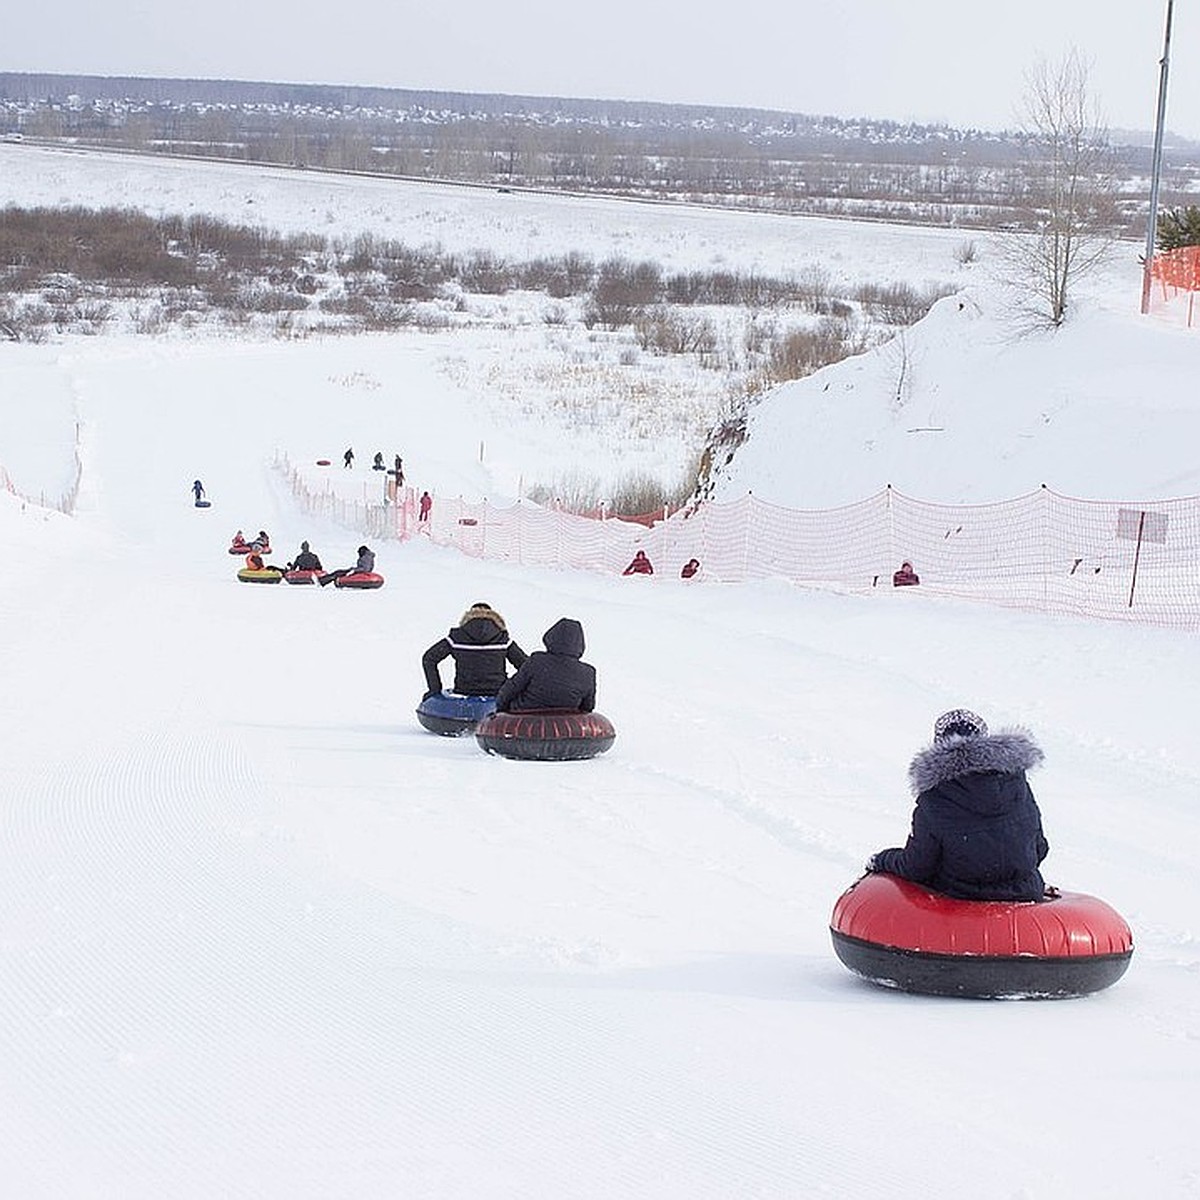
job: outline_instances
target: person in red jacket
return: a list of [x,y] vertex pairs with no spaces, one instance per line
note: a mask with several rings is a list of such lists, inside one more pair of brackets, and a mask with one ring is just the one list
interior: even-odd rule
[[920,581],[918,576],[915,571],[911,562],[905,560],[899,569],[893,575],[893,586],[898,587],[918,585]]
[[628,575],[639,574],[649,575],[654,573],[653,566],[643,550],[638,550],[633,559],[622,574],[628,576]]
[[684,564],[681,570],[681,578],[686,579],[690,579],[696,576],[700,569],[700,564],[699,560],[693,557]]

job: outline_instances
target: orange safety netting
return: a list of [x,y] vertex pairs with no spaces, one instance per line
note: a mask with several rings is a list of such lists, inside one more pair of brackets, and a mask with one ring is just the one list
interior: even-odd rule
[[1186,246],[1173,250],[1155,254],[1151,262],[1152,277],[1160,281],[1163,286],[1190,292],[1200,291],[1200,246]]
[[750,495],[731,502],[702,504],[647,527],[619,519],[599,519],[553,510],[525,501],[506,506],[437,497],[427,522],[417,521],[415,492],[404,488],[393,506],[351,504],[309,489],[293,471],[292,489],[306,509],[380,538],[424,537],[472,556],[532,566],[564,567],[620,575],[640,548],[654,566],[654,580],[679,583],[683,564],[699,559],[698,581],[728,583],[774,578],[851,593],[901,596],[914,590],[892,588],[892,575],[904,560],[914,564],[920,591],[1022,609],[1100,617],[1190,629],[1200,628],[1200,497],[1147,502],[1091,501],[1062,496],[1045,487],[1015,499],[980,505],[938,504],[915,499],[888,488],[863,501],[835,509],[799,510],[768,504]]

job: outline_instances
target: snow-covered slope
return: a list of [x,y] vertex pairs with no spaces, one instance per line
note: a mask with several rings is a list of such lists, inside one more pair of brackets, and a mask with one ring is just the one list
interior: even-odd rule
[[1018,496],[1045,484],[1060,492],[1088,498],[1151,499],[1200,493],[1200,467],[1193,448],[1200,442],[1200,329],[1187,329],[1178,304],[1145,318],[1137,314],[1141,273],[1130,248],[1118,246],[1106,270],[1082,281],[1070,321],[1056,332],[1021,329],[1012,292],[993,279],[938,302],[926,317],[890,343],[772,392],[753,412],[747,443],[722,475],[717,497],[726,499],[749,492],[774,503],[811,509],[839,505],[870,496],[889,483],[915,497],[940,501],[989,501]]
[[[0,495],[0,731],[0,1193],[22,1200],[351,1200],[525,1198],[927,1197],[931,1191],[986,1200],[1194,1196],[1199,1181],[1189,1114],[1200,1097],[1196,1001],[1200,752],[1193,728],[1200,653],[1193,635],[1006,613],[888,588],[864,597],[829,596],[772,582],[734,587],[515,568],[413,543],[376,545],[386,587],[367,593],[238,584],[226,545],[235,527],[268,529],[282,557],[308,538],[328,564],[347,564],[361,533],[302,519],[269,463],[276,448],[334,458],[353,440],[361,465],[337,480],[371,489],[370,451],[400,448],[431,482],[463,475],[462,449],[446,430],[464,412],[415,388],[365,386],[390,355],[396,380],[422,379],[418,345],[384,339],[260,347],[142,341],[0,348],[0,463],[56,496],[83,462],[78,514],[70,519]],[[911,810],[904,769],[940,710],[976,706],[994,725],[1027,722],[1048,756],[1034,780],[1052,847],[1046,874],[1060,885],[1101,895],[1131,920],[1138,949],[1125,980],[1089,1000],[1048,1004],[954,1003],[894,995],[858,983],[833,958],[827,925],[832,904],[872,850],[903,840]],[[420,655],[475,600],[491,601],[527,650],[559,615],[580,618],[618,742],[605,757],[577,764],[511,763],[419,729]],[[929,329],[961,330],[969,354],[983,325],[950,305],[934,314]],[[1002,463],[977,463],[980,489],[1008,492]],[[212,509],[191,507],[193,478],[209,485]],[[798,468],[791,445],[775,439],[778,460]]]

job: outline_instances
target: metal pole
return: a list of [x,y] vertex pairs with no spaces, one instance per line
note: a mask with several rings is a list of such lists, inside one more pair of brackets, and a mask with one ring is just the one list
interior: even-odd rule
[[1171,33],[1173,12],[1173,0],[1168,0],[1167,4],[1163,53],[1160,63],[1160,74],[1152,165],[1152,172],[1148,222],[1143,267],[1141,313],[1145,315],[1149,311],[1152,277],[1152,265],[1155,249],[1158,200],[1162,158],[1162,148],[1165,119]]
[[1137,539],[1128,603],[1129,608],[1133,608],[1133,603],[1143,538],[1146,512],[1144,510],[1140,512],[1138,528]]

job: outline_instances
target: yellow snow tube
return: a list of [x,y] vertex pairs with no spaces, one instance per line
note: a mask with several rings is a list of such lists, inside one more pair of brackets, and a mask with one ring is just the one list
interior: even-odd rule
[[269,568],[256,569],[245,567],[237,571],[237,576],[240,581],[250,583],[279,583],[283,577],[283,572]]

